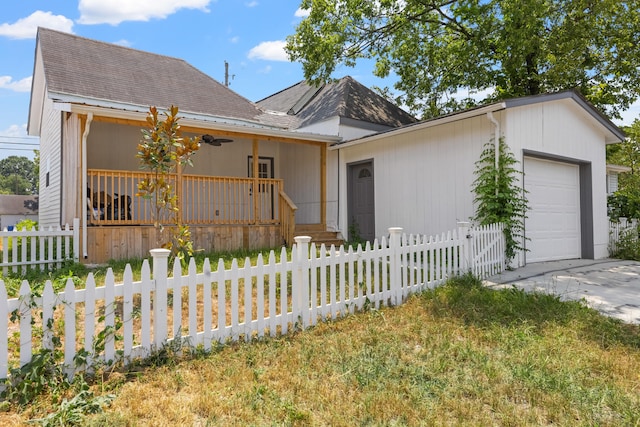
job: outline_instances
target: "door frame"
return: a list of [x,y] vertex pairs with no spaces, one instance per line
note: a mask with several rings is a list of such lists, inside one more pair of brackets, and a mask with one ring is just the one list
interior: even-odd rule
[[[258,156],[258,162],[262,161],[266,161],[269,165],[269,179],[274,179],[274,157],[264,156]],[[253,155],[248,155],[247,160],[247,177],[252,178],[253,169],[252,164],[253,159]],[[274,208],[275,206],[274,193],[273,188],[271,188],[270,195],[271,215],[273,220],[275,214]],[[250,195],[252,194],[253,188],[253,184],[251,184],[250,189]],[[258,186],[258,193],[263,192],[260,190],[260,186]]]
[[[592,187],[593,183],[592,174],[592,166],[591,162],[563,156],[529,150],[523,150],[522,164],[524,169],[524,162],[526,157],[575,165],[579,166],[579,191],[580,227],[581,249],[581,259],[594,259],[594,231],[593,200]],[[526,176],[523,176],[523,190],[526,189]],[[526,219],[525,217],[525,248],[526,246]]]

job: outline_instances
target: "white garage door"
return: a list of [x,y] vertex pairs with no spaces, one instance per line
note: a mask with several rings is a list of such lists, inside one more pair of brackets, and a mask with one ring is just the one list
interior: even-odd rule
[[526,246],[528,250],[526,257],[526,262],[534,262],[565,259],[580,258],[581,254],[581,246],[579,176],[579,166],[565,163],[531,158],[525,158],[524,165],[524,175],[525,188],[528,192],[529,209],[525,223]]

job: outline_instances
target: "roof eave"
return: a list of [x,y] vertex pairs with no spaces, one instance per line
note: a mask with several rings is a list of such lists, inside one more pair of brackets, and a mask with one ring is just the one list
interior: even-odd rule
[[504,102],[497,103],[440,117],[408,125],[388,131],[375,134],[340,144],[334,145],[329,148],[332,150],[341,149],[377,140],[391,136],[396,136],[415,131],[425,129],[474,117],[487,114],[489,112],[495,112],[507,108]]
[[[208,115],[180,112],[181,123],[184,127],[209,128],[223,131],[249,133],[267,137],[294,139],[328,143],[339,142],[341,138],[334,136],[299,132],[295,132],[259,123]],[[124,109],[113,106],[98,106],[64,101],[60,100],[64,110],[79,114],[86,114],[91,113],[95,116],[101,116],[127,120],[146,121],[148,109],[144,109],[137,105],[135,109]]]

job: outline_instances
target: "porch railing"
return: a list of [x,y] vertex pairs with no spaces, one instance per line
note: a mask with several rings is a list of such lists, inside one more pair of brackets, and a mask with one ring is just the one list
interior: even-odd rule
[[279,194],[279,201],[280,223],[281,233],[287,246],[292,246],[294,242],[295,232],[295,212],[297,207],[291,200],[285,192],[281,190]]
[[[180,194],[181,208],[181,222],[188,225],[243,224],[280,224],[285,221],[288,230],[294,222],[290,211],[296,208],[290,200],[286,203],[282,203],[283,183],[281,179],[200,176],[184,174],[181,178]],[[132,225],[153,224],[153,207],[151,201],[136,196],[138,183],[152,174],[142,172],[120,171],[90,169],[87,173],[87,220],[89,224],[100,225]],[[175,185],[177,175],[171,175]]]

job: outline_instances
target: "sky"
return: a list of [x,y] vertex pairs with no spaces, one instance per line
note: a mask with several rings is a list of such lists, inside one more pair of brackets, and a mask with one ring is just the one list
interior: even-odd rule
[[[294,33],[297,25],[307,14],[299,8],[300,0],[5,0],[0,16],[0,124],[0,159],[13,155],[33,157],[33,150],[38,148],[38,138],[27,137],[26,131],[34,57],[36,28],[40,26],[75,34],[80,36],[183,59],[221,83],[225,82],[225,62],[228,63],[230,88],[250,101],[257,101],[303,80],[303,73],[301,64],[289,62],[283,48],[287,36]],[[354,68],[340,68],[333,74],[336,79],[348,74],[367,87],[392,87],[393,81],[379,79],[373,76],[371,63],[361,62]],[[617,125],[628,125],[640,115],[640,102],[636,102],[623,116],[622,120],[613,120]]]
[[[225,82],[225,60],[228,64],[230,88],[250,101],[257,101],[303,80],[302,65],[288,61],[283,48],[287,36],[294,33],[297,25],[306,14],[298,8],[302,0],[21,0],[4,1],[0,17],[0,113],[0,159],[12,155],[33,157],[33,150],[37,148],[38,138],[27,137],[26,131],[34,57],[36,29],[40,26],[75,34],[80,36],[183,59],[221,83]],[[373,76],[370,67],[364,65],[337,71],[334,78],[349,74],[368,87],[390,85]]]

